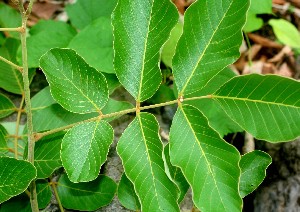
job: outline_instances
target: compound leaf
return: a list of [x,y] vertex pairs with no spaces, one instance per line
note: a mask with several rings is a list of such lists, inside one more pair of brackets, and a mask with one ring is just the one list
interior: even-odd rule
[[137,101],[143,101],[151,97],[156,91],[158,89],[161,82],[161,72],[158,64],[160,59],[160,50],[165,41],[167,40],[171,30],[178,20],[178,13],[174,5],[168,0],[152,0],[148,1],[132,0],[120,0],[117,5],[113,13],[113,20],[114,46],[115,51],[114,60],[114,64],[115,70],[119,79],[122,84]]
[[52,96],[53,94],[54,99],[66,109],[75,113],[83,113],[100,112],[101,108],[104,107],[108,100],[108,89],[105,77],[95,69],[89,66],[74,50],[68,49],[52,49],[40,58],[40,65],[43,70],[50,85]]
[[113,36],[112,32],[111,19],[108,17],[100,17],[84,29],[77,34],[72,40],[69,45],[69,48],[73,49],[79,53],[86,61],[89,65],[95,68],[99,71],[109,73],[114,73],[113,64]]
[[300,83],[294,80],[274,75],[266,75],[250,74],[252,75],[239,76],[232,79],[226,83],[212,95],[212,99],[218,102],[230,118],[256,138],[273,142],[292,140],[298,137],[300,133],[300,99],[299,95],[300,87]]
[[210,127],[207,120],[199,110],[192,106],[188,105],[180,105],[173,120],[170,132],[170,153],[171,163],[176,166],[180,167],[184,175],[191,187],[193,192],[193,200],[195,205],[202,211],[241,211],[242,204],[242,200],[240,196],[238,187],[240,174],[240,169],[238,165],[240,158],[239,152],[232,146],[224,141],[217,132]]
[[83,0],[77,0],[75,4],[70,4],[66,6],[66,11],[69,17],[72,24],[72,25],[81,30],[83,29],[90,24],[95,20],[103,16],[110,17],[112,12],[115,7],[117,3],[117,0],[87,0],[89,1]]
[[112,200],[116,191],[117,187],[116,183],[110,178],[101,174],[96,180],[90,182],[80,183],[73,183],[68,179],[67,175],[62,175],[59,180],[57,185],[57,189],[59,197],[63,206],[68,209],[78,210],[85,211],[94,211],[99,208],[103,206],[108,205]]
[[30,163],[26,161],[14,159],[15,158],[4,157],[0,157],[0,203],[1,203],[21,193],[26,190],[30,183],[36,176],[36,170],[34,166]]
[[65,168],[70,180],[73,182],[85,182],[90,181],[96,179],[99,174],[101,165],[105,162],[108,152],[110,146],[113,141],[113,130],[111,126],[105,121],[94,121],[96,122],[83,123],[76,126],[69,130],[64,137],[62,143],[61,153],[61,157],[64,168]]
[[5,95],[1,94],[0,95],[0,118],[3,118],[13,113],[14,112],[16,107],[15,106],[13,102],[8,98]]
[[246,14],[249,4],[248,0],[241,1],[233,0],[225,0],[221,2],[218,0],[199,0],[188,8],[185,14],[183,33],[178,43],[176,53],[173,59],[173,69],[176,85],[179,92],[179,96],[188,96],[199,91],[217,74],[225,67],[234,62],[240,55],[239,50],[242,40],[242,34],[241,30],[245,22]]
[[133,184],[132,183],[127,177],[125,173],[124,172],[119,183],[118,188],[118,199],[122,205],[128,209],[135,211],[136,211],[140,210],[141,206],[139,202],[138,196],[136,195]]
[[242,156],[241,160],[239,164],[241,169],[240,190],[240,194],[242,198],[251,193],[261,184],[266,175],[266,171],[267,167],[271,164],[272,160],[272,158],[267,153],[260,151],[256,150]]
[[155,211],[179,211],[179,207],[177,201],[178,197],[177,188],[167,176],[164,170],[164,163],[162,158],[163,150],[163,146],[158,134],[159,126],[154,116],[147,113],[139,113],[124,132],[118,143],[117,151],[122,160],[126,175],[134,185],[135,190],[139,198],[141,205],[141,210],[146,212]]

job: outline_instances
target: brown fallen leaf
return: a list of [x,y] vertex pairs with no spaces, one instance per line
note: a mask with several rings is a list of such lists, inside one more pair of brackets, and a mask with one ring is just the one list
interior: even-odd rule
[[264,47],[274,48],[279,49],[283,48],[283,45],[277,43],[271,40],[256,34],[250,33],[248,34],[247,34],[249,38],[250,39],[254,42],[263,46]]
[[293,54],[292,49],[290,47],[286,46],[283,48],[282,49],[282,50],[273,57],[268,60],[268,62],[271,62],[276,63],[282,61],[283,61],[283,60],[285,56]]
[[289,67],[287,63],[283,63],[280,67],[275,73],[276,74],[282,76],[288,77],[292,77],[293,76],[293,72],[290,67]]

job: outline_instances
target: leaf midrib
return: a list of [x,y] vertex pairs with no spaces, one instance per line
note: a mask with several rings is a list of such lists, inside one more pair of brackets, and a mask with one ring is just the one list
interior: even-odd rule
[[147,48],[149,34],[151,21],[152,19],[153,7],[155,0],[153,0],[152,3],[150,13],[150,17],[149,17],[147,30],[144,46],[143,56],[142,65],[140,81],[139,89],[138,94],[137,101],[140,101],[142,89],[143,79],[145,67],[146,50]]
[[223,99],[225,100],[227,99],[235,101],[240,101],[249,102],[265,104],[270,105],[274,105],[284,107],[289,107],[295,109],[300,109],[300,106],[298,106],[286,104],[281,103],[277,102],[273,102],[260,100],[245,98],[235,97],[225,96],[211,95],[211,98],[216,100],[219,101],[219,99]]

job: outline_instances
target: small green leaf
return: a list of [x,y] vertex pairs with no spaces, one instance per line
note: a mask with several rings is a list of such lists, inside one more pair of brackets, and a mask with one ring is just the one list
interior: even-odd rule
[[174,55],[176,50],[176,46],[182,34],[183,30],[183,23],[180,22],[179,21],[171,31],[170,36],[166,43],[164,44],[161,55],[161,59],[166,66],[171,67],[172,67],[172,59]]
[[287,21],[283,19],[271,19],[269,22],[270,26],[271,25],[278,40],[284,44],[294,48],[300,48],[300,34],[296,27],[294,25]]
[[178,200],[178,204],[179,203],[182,201],[186,194],[189,188],[190,187],[183,174],[180,168],[172,165],[170,160],[169,145],[168,143],[164,148],[164,153],[166,165],[166,167],[170,176],[170,177],[175,183],[179,189],[180,191],[180,196]]
[[240,190],[240,194],[242,198],[243,198],[254,191],[262,182],[266,175],[266,171],[267,167],[271,164],[272,160],[272,158],[267,153],[260,151],[255,150],[242,156],[241,160],[239,164],[241,169]]
[[139,113],[135,119],[130,124],[121,137],[118,143],[117,151],[122,160],[126,175],[134,185],[135,190],[140,200],[142,211],[148,212],[157,211],[179,211],[179,207],[177,202],[178,196],[178,190],[171,180],[167,176],[164,170],[164,163],[162,158],[163,150],[163,146],[158,134],[159,126],[154,116],[147,113]]
[[[0,3],[0,27],[3,28],[12,28],[21,27],[22,23],[21,16],[19,12],[11,7],[1,2]],[[18,32],[9,32],[10,35],[15,38],[19,40],[20,36]]]
[[[31,36],[27,37],[28,60],[28,64],[29,68],[35,68],[39,67],[39,60],[42,55],[52,48],[62,48],[67,47],[69,43],[76,34],[76,30],[66,23],[59,21],[48,20],[46,21],[40,21],[37,25],[33,32],[31,32]],[[21,48],[19,48],[18,53],[18,60],[21,64],[22,59],[22,55]]]
[[68,49],[52,49],[40,58],[40,65],[43,70],[50,85],[52,95],[54,99],[66,109],[75,113],[84,113],[99,112],[104,107],[108,100],[108,91],[106,79],[102,74],[95,69],[89,66],[74,50]]
[[49,183],[47,180],[37,180],[36,182],[36,186],[38,202],[39,209],[42,209],[47,207],[47,206],[50,202],[52,195],[52,194]]
[[101,165],[106,161],[109,148],[113,141],[113,136],[114,136],[112,127],[108,123],[104,121],[97,121],[95,122],[84,123],[76,126],[69,130],[64,137],[62,143],[61,153],[61,157],[64,168],[65,168],[70,180],[73,182],[85,182],[90,181],[96,179],[99,174]]
[[26,190],[30,183],[36,176],[36,170],[34,166],[30,163],[26,161],[14,159],[15,158],[4,157],[0,157],[0,203],[1,203],[21,193]]
[[299,97],[300,86],[300,82],[287,78],[281,77],[274,75],[266,75],[250,74],[252,75],[239,76],[232,79],[226,83],[212,95],[212,100],[218,102],[226,113],[232,119],[245,130],[251,134],[256,138],[273,142],[293,140],[300,135],[300,95]]
[[249,12],[248,11],[247,17],[247,21],[243,29],[244,32],[250,32],[255,31],[259,29],[263,26],[263,21],[262,19],[257,17],[255,13]]
[[183,33],[178,43],[175,56],[173,58],[173,71],[176,84],[180,96],[193,96],[192,94],[201,90],[210,80],[227,66],[235,61],[240,55],[239,50],[242,40],[242,34],[241,30],[245,22],[247,10],[249,6],[249,1],[245,0],[241,1],[233,0],[222,1],[222,3],[218,0],[199,0],[190,6],[185,13],[185,17]]
[[170,132],[170,153],[171,163],[176,166],[180,167],[184,175],[191,187],[193,192],[193,200],[195,205],[202,211],[225,211],[230,212],[237,211],[241,211],[242,205],[242,200],[240,196],[238,187],[240,175],[240,169],[238,165],[240,158],[239,152],[231,145],[227,143],[208,125],[208,121],[198,109],[189,105],[180,105],[173,120]]
[[87,211],[93,211],[101,207],[109,204],[112,200],[116,191],[117,187],[116,183],[111,179],[107,176],[101,175],[95,180],[91,182],[83,183],[73,183],[68,179],[67,175],[62,175],[58,182],[57,189],[59,197],[63,206],[68,209]]
[[[34,164],[37,170],[37,178],[40,179],[47,178],[58,168],[62,166],[60,156],[61,143],[63,138],[64,134],[63,132],[59,132],[45,137],[38,141],[35,145],[35,159]],[[24,152],[24,157],[27,158],[27,151],[27,146]]]
[[256,14],[272,14],[272,0],[250,0],[251,4],[250,5],[249,11]]
[[81,30],[83,29],[90,24],[95,20],[103,16],[110,17],[112,12],[115,7],[117,3],[117,0],[108,0],[110,1],[104,0],[77,0],[75,4],[70,4],[66,6],[66,11],[70,20],[72,24],[72,25]]
[[15,111],[16,108],[13,102],[8,98],[2,94],[0,94],[0,118],[3,118],[11,114]]
[[93,22],[81,31],[73,38],[68,47],[78,52],[86,61],[89,65],[95,68],[99,71],[109,73],[114,73],[113,62],[113,36],[112,32],[111,19],[108,17],[100,17]]
[[32,97],[31,102],[32,109],[33,111],[40,110],[56,103],[56,102],[51,95],[50,91],[50,87],[48,86],[47,86]]
[[132,183],[127,177],[125,173],[124,172],[119,183],[118,188],[118,199],[122,205],[128,209],[135,211],[137,211],[141,208],[138,197],[135,192],[134,187]]
[[151,97],[156,91],[158,89],[161,82],[161,72],[158,65],[160,58],[160,50],[165,41],[167,40],[171,30],[178,20],[178,13],[174,5],[168,0],[162,0],[158,1],[154,0],[149,1],[131,0],[120,0],[117,5],[113,13],[114,45],[115,54],[114,55],[114,68],[121,83],[136,100],[141,102]]

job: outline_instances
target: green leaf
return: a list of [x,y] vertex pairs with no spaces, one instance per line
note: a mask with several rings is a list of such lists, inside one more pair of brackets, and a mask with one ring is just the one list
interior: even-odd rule
[[[103,114],[108,114],[125,110],[129,109],[134,108],[134,107],[131,103],[123,101],[118,101],[113,99],[109,99],[108,103],[106,105],[102,110]],[[108,122],[113,120],[119,117],[117,116],[112,117],[107,119],[104,119]]]
[[0,126],[0,156],[5,156],[5,155],[8,151],[7,141],[7,137],[8,133],[6,129],[1,125]]
[[[35,27],[34,32],[30,33],[33,34],[27,38],[28,60],[28,64],[29,68],[34,68],[39,67],[39,60],[42,55],[52,48],[60,48],[67,47],[69,43],[76,34],[76,30],[66,23],[58,21],[49,20],[47,21],[42,21],[38,23]],[[19,48],[18,53],[18,60],[21,64],[22,58],[21,48]],[[56,25],[56,27],[53,26]]]
[[184,176],[180,168],[172,165],[170,159],[169,144],[167,144],[164,148],[164,153],[166,169],[168,170],[169,175],[170,179],[172,179],[179,189],[180,191],[180,196],[178,200],[178,204],[179,203],[182,201],[186,194],[189,188],[189,185]]
[[[15,69],[11,66],[7,64],[2,61],[0,61],[0,87],[7,91],[17,94],[22,94],[23,90],[23,81],[21,72]],[[0,56],[1,56],[15,63],[16,63],[16,57],[17,49],[18,49],[20,45],[20,41],[15,39],[9,38],[0,49]]]
[[191,103],[193,102],[189,103],[194,106],[202,112],[208,120],[209,124],[213,129],[219,133],[221,137],[222,137],[230,133],[242,132],[244,130],[238,124],[231,119],[217,102],[212,101],[209,99],[202,99]]
[[[5,28],[12,28],[21,27],[22,23],[21,17],[20,13],[16,10],[5,4],[1,2],[0,3],[0,27]],[[18,32],[8,32],[8,34],[15,38],[20,39],[20,36]]]
[[292,140],[296,138],[300,135],[300,96],[299,98],[300,83],[294,80],[274,75],[266,75],[250,74],[252,75],[239,76],[234,78],[226,83],[217,91],[212,95],[212,99],[218,102],[229,117],[244,129],[258,139],[267,140],[273,142]]
[[64,208],[70,209],[88,211],[93,211],[101,207],[109,204],[112,200],[116,191],[117,187],[116,183],[111,179],[107,176],[101,175],[95,180],[91,182],[85,183],[73,183],[68,179],[67,175],[62,175],[58,182],[57,188],[58,194],[62,204]]
[[88,0],[90,1],[82,0],[77,0],[75,4],[70,4],[66,6],[66,11],[70,20],[72,24],[72,25],[81,30],[83,29],[95,20],[103,16],[110,17],[112,12],[115,7],[117,3],[117,0]]
[[61,127],[81,121],[91,118],[95,117],[100,114],[95,113],[85,114],[78,114],[72,113],[68,111],[63,108],[58,104],[54,104],[47,107],[35,110],[33,110],[33,124],[34,130],[35,132],[39,132],[49,130],[56,128]]
[[294,48],[300,48],[300,34],[296,27],[294,25],[287,21],[283,19],[271,19],[269,22],[270,26],[271,25],[278,40],[284,44]]
[[[14,197],[7,201],[2,204],[1,203],[0,212],[14,212],[12,211],[21,212],[30,212],[32,211],[29,197],[26,193],[21,193],[23,194]],[[49,184],[46,180],[38,180],[36,181],[37,191],[37,196],[39,209],[42,209],[46,207],[50,202],[52,194]]]
[[272,160],[272,158],[267,153],[260,151],[255,150],[242,156],[241,160],[239,164],[241,169],[240,190],[240,194],[242,198],[243,198],[254,191],[262,182],[266,175],[266,171],[267,167],[271,164]]
[[40,110],[54,104],[56,104],[56,102],[51,95],[50,91],[50,87],[48,86],[38,92],[37,94],[32,97],[31,102],[32,109],[33,111]]
[[62,143],[61,153],[61,157],[64,168],[65,168],[69,178],[73,182],[85,182],[90,181],[96,179],[99,174],[101,165],[106,161],[109,148],[113,141],[113,136],[114,136],[112,127],[108,123],[104,121],[98,121],[94,122],[83,123],[78,125],[69,130],[64,137]]
[[149,1],[129,0],[120,0],[117,5],[113,13],[114,45],[115,54],[114,55],[114,68],[121,83],[136,100],[141,102],[151,97],[156,91],[158,89],[161,82],[161,72],[158,65],[160,58],[160,50],[165,41],[167,40],[171,30],[178,20],[178,13],[174,5],[168,0],[163,0],[157,1],[153,0]]
[[50,85],[52,95],[54,99],[66,109],[75,113],[84,113],[99,112],[104,107],[108,100],[108,90],[105,77],[95,69],[89,66],[74,50],[68,49],[52,49],[40,58],[40,65],[43,70]]
[[138,196],[136,195],[133,184],[132,183],[127,177],[125,173],[124,172],[119,183],[118,188],[118,199],[122,205],[128,209],[133,210],[131,211],[136,211],[140,210],[141,206],[139,202]]
[[68,47],[78,52],[86,61],[89,65],[95,68],[99,71],[109,73],[114,73],[113,62],[113,36],[112,32],[111,19],[108,17],[100,17],[93,22],[75,36],[70,43]]
[[0,157],[0,203],[1,203],[23,192],[28,187],[30,183],[36,176],[36,170],[34,166],[30,163],[26,161],[14,159],[15,158],[4,157]]
[[122,160],[126,175],[134,185],[135,190],[139,198],[141,205],[141,210],[146,212],[149,211],[179,211],[179,207],[177,201],[178,195],[176,186],[173,183],[167,176],[164,170],[164,163],[162,158],[163,150],[163,146],[158,134],[159,126],[154,116],[147,113],[139,113],[135,119],[130,124],[121,137],[118,143],[117,151]]
[[249,12],[248,11],[247,17],[247,21],[243,29],[244,32],[250,32],[255,31],[259,29],[263,26],[263,21],[262,19],[257,17],[255,13]]
[[171,163],[176,166],[180,167],[184,175],[191,187],[193,192],[193,200],[195,205],[202,211],[241,211],[242,205],[242,200],[240,196],[238,187],[240,174],[240,169],[238,165],[240,158],[239,152],[231,145],[227,143],[208,125],[208,121],[199,110],[194,107],[187,105],[180,105],[174,117],[170,132],[170,153]]
[[0,118],[3,118],[11,114],[15,111],[16,108],[13,102],[8,98],[5,95],[1,94],[0,95]]
[[235,61],[240,55],[239,50],[242,40],[242,34],[241,30],[245,22],[246,14],[249,4],[248,0],[241,1],[231,0],[222,1],[222,5],[218,0],[199,0],[190,6],[185,13],[185,17],[183,33],[178,43],[176,53],[173,59],[173,71],[176,84],[180,96],[189,96],[194,93],[200,91],[209,81],[212,78],[220,72],[227,66]]
[[[2,127],[0,127],[0,139],[4,137],[4,141],[3,139],[0,146],[0,156],[9,157],[15,157],[15,155],[13,151],[12,151],[14,148],[14,138],[12,137],[8,137],[8,135],[16,135],[16,122],[2,122]],[[24,140],[19,139],[18,142],[18,150],[19,156],[18,154],[18,159],[23,159],[23,154],[26,143]],[[24,125],[20,125],[19,123],[19,136],[21,136],[21,133],[24,127]],[[2,137],[1,135],[2,133]]]
[[171,67],[172,67],[172,59],[174,55],[176,50],[176,46],[183,32],[183,23],[180,22],[179,21],[171,31],[170,36],[166,43],[164,44],[161,55],[161,59],[166,66]]
[[256,14],[272,14],[272,0],[250,0],[251,4],[250,5],[249,11]]
[[162,84],[154,95],[148,100],[146,101],[152,104],[165,103],[163,102],[171,101],[176,99],[174,93],[173,89],[172,89],[168,86],[164,84]]
[[[35,145],[35,159],[34,164],[37,170],[37,178],[40,179],[47,178],[58,168],[62,166],[60,157],[60,153],[61,145],[64,134],[63,132],[59,132],[45,137],[38,141]],[[27,146],[24,152],[24,158],[27,158],[27,154],[28,148]]]

